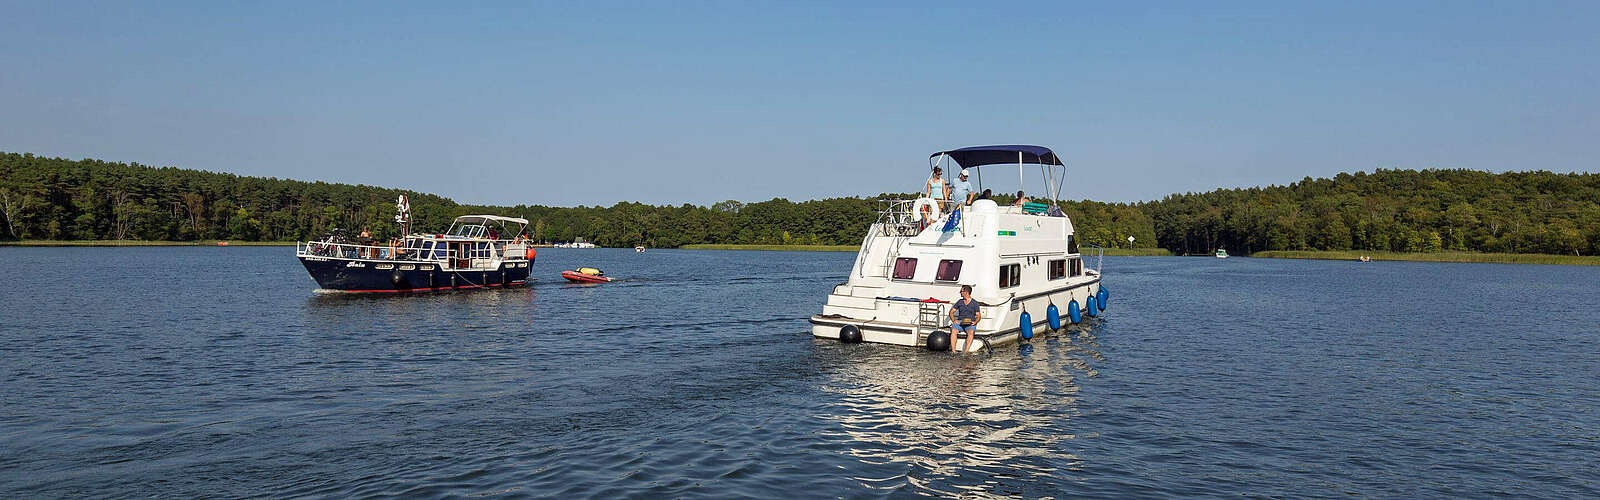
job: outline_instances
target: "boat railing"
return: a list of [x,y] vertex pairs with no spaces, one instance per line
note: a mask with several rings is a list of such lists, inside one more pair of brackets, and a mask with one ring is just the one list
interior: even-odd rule
[[427,262],[445,262],[454,257],[455,251],[448,249],[435,249],[429,250],[404,247],[348,244],[323,241],[307,241],[297,243],[296,256],[301,257],[320,257]]
[[1096,252],[1096,258],[1094,268],[1095,273],[1098,275],[1102,274],[1101,272],[1105,248],[1101,246],[1092,244],[1087,244],[1086,246]]
[[918,235],[925,226],[917,220],[913,207],[916,200],[894,199],[879,199],[880,207],[874,226],[877,230],[877,235],[893,237],[910,237]]
[[[916,199],[879,199],[880,208],[874,225],[876,235],[894,237],[915,237],[928,227],[938,223],[938,220],[923,222],[917,212]],[[961,205],[957,202],[949,200],[936,201],[939,207],[941,220]],[[965,216],[958,223],[960,230],[965,233]]]

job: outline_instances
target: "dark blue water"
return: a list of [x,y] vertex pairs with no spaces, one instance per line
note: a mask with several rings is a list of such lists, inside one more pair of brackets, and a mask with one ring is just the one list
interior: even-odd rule
[[[0,248],[6,282],[0,300],[0,497],[161,496],[793,496],[889,497],[918,495],[1127,496],[1455,497],[1499,494],[1584,498],[1600,495],[1600,346],[1597,342],[1600,269],[1579,267],[1187,258],[1107,258],[1109,313],[1086,328],[964,358],[895,347],[813,341],[806,320],[850,266],[851,254],[690,251],[545,250],[530,288],[404,297],[321,295],[286,248]],[[564,285],[556,273],[580,265],[601,267],[622,281],[602,286]]]

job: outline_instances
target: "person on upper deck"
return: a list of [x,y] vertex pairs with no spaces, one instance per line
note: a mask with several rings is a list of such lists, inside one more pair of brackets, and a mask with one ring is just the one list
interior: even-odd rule
[[969,285],[962,285],[960,289],[960,299],[953,303],[950,312],[951,323],[950,344],[951,351],[954,352],[957,338],[962,331],[966,331],[967,337],[962,352],[970,351],[974,336],[977,323],[982,319],[980,303],[971,297],[972,287]]
[[937,201],[943,201],[950,199],[950,188],[942,177],[942,169],[939,167],[934,167],[931,176],[925,183],[924,197],[932,198]]
[[[924,197],[933,199],[936,205],[944,205],[950,196],[950,188],[942,177],[942,169],[937,166],[933,168],[931,177],[925,182]],[[924,207],[923,210],[924,214],[922,220],[923,226],[931,222],[931,215],[928,208]]]
[[1016,195],[1016,199],[1013,206],[1019,207],[1023,206],[1029,202],[1028,198],[1024,194],[1024,192],[1019,190]]
[[363,228],[358,237],[358,243],[361,247],[358,252],[362,258],[377,258],[377,249],[372,247],[376,242],[367,228]]
[[959,179],[952,183],[951,192],[954,202],[964,205],[970,204],[973,200],[975,194],[972,190],[972,186],[968,181],[968,169],[963,168],[959,174]]

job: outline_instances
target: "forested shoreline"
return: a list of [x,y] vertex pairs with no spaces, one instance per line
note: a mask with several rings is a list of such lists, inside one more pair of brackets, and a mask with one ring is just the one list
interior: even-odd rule
[[[604,246],[676,247],[689,244],[855,245],[876,216],[880,198],[911,196],[899,193],[794,202],[782,198],[748,203],[730,200],[706,206],[659,206],[623,201],[608,207],[492,206],[464,205],[438,195],[380,187],[255,177],[169,167],[0,153],[0,239],[193,241],[198,240],[275,241],[312,239],[334,228],[369,229],[382,239],[400,231],[392,221],[395,197],[405,193],[410,198],[415,228],[442,229],[457,215],[484,213],[527,218],[530,235],[540,241],[570,241],[580,237]],[[1464,251],[1590,255],[1600,249],[1600,176],[1536,171],[1498,174],[1466,170],[1383,170],[1300,181],[1289,185],[1180,194],[1140,204],[1062,201],[1085,243],[1113,247],[1158,245],[1175,253],[1207,253],[1221,247],[1239,253],[1272,250]]]

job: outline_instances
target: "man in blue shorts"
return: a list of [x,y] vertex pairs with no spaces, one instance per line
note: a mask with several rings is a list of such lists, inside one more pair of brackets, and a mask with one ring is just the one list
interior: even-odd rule
[[969,351],[975,335],[976,325],[981,318],[980,304],[971,295],[972,289],[970,285],[962,285],[960,289],[961,298],[953,304],[950,313],[952,319],[950,345],[952,353],[954,352],[957,338],[962,330],[966,331],[967,336],[962,352]]

